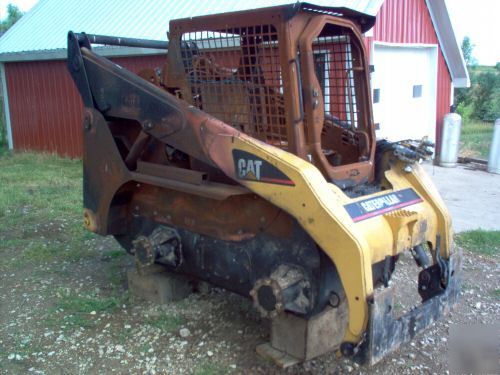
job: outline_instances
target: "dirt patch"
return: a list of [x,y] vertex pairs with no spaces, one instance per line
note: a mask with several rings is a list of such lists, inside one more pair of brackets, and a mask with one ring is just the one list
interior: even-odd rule
[[[0,373],[11,374],[31,373],[36,374],[145,373],[155,374],[294,373],[328,374],[347,373],[407,374],[411,373],[436,374],[446,373],[448,366],[449,328],[459,324],[498,324],[500,305],[500,282],[497,252],[490,256],[464,252],[464,283],[460,305],[454,312],[374,367],[359,366],[348,359],[338,359],[331,354],[282,371],[256,355],[254,347],[269,340],[269,322],[258,317],[249,300],[217,288],[208,294],[193,294],[184,300],[161,306],[133,298],[127,291],[125,275],[134,262],[113,239],[94,236],[83,229],[81,214],[81,163],[41,154],[10,154],[0,159]],[[400,298],[395,307],[401,313],[408,310],[418,298],[416,291],[416,272],[413,259],[407,254],[402,256],[392,282],[398,285]]]
[[[374,367],[359,366],[348,359],[338,359],[331,354],[285,370],[279,369],[255,355],[255,346],[268,340],[268,323],[257,316],[249,301],[237,295],[216,289],[208,294],[193,294],[185,300],[161,306],[133,298],[127,294],[125,279],[126,268],[132,266],[132,259],[120,253],[112,238],[94,238],[89,245],[98,250],[98,255],[77,262],[57,261],[31,267],[11,267],[12,263],[3,264],[0,269],[0,373],[127,373],[131,372],[216,374],[223,373],[366,373],[445,373],[448,368],[448,332],[451,325],[469,323],[498,324],[500,282],[497,262],[495,258],[465,252],[464,273],[464,285],[460,304],[454,312]],[[414,280],[408,279],[406,269],[413,267],[413,260],[407,255],[400,260],[400,271],[394,278],[402,290],[416,288]],[[399,301],[401,311],[408,310],[413,300],[408,293],[401,293],[407,297]],[[12,249],[3,253],[4,257],[14,259],[21,254]]]

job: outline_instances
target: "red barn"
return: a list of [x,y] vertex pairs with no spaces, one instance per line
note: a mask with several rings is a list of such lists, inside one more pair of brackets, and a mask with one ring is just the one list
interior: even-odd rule
[[[169,19],[180,18],[292,3],[280,0],[253,0],[217,1],[205,0],[181,2],[171,0],[162,2],[151,0],[121,2],[93,0],[77,3],[60,0],[44,0],[39,3],[0,39],[0,69],[9,144],[9,148],[52,152],[71,157],[79,157],[82,152],[80,128],[82,112],[81,100],[66,69],[66,35],[68,30],[83,31],[96,34],[165,40]],[[418,138],[427,135],[432,139],[439,141],[444,117],[453,101],[453,87],[464,87],[469,85],[467,70],[453,32],[444,0],[323,0],[313,2],[321,6],[347,6],[356,10],[377,16],[376,25],[366,35],[366,45],[373,68],[372,83],[375,121],[379,138],[399,139]],[[133,71],[164,65],[166,51],[119,47],[96,49],[125,68]]]

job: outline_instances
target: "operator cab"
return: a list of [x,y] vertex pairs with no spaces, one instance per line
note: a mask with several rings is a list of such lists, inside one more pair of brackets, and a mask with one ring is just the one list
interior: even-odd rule
[[[169,88],[191,104],[252,137],[292,153],[314,164],[323,174],[327,180],[345,188],[372,181],[375,141],[369,93],[369,76],[361,33],[373,25],[373,17],[344,8],[325,8],[303,3],[172,21],[170,27],[169,67],[165,79]],[[192,160],[192,168],[200,168],[196,160]]]

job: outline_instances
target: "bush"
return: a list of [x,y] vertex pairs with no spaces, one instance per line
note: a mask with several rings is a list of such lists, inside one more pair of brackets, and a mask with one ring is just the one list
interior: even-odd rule
[[500,86],[500,75],[495,72],[489,71],[479,74],[477,77],[477,84],[474,88],[474,110],[473,114],[476,119],[487,121],[492,121],[500,114],[500,100],[494,96],[499,94]]
[[497,85],[490,96],[490,97],[485,104],[483,119],[485,121],[494,121],[500,117],[500,85]]
[[474,66],[476,67],[469,67],[469,73],[471,81],[471,88],[459,88],[455,90],[455,102],[457,106],[457,111],[465,121],[475,120],[492,122],[500,117],[500,69],[496,67]]
[[456,112],[461,115],[462,119],[464,123],[470,121],[473,113],[473,108],[471,104],[466,104],[462,102],[457,105]]

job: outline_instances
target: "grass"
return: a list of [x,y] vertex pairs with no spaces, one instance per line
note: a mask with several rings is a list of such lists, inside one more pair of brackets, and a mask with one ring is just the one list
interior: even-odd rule
[[151,348],[152,348],[151,344],[147,343],[142,343],[138,348],[138,353],[144,353],[144,354],[148,353]]
[[394,304],[394,311],[396,311],[397,312],[402,310],[403,308],[402,304],[400,302],[396,301]]
[[67,330],[74,328],[93,328],[96,324],[95,315],[100,312],[111,312],[117,309],[122,301],[117,297],[102,297],[95,295],[78,295],[66,292],[58,293],[59,297],[54,306],[48,313],[46,320],[47,326],[60,326]]
[[146,319],[145,323],[157,328],[163,331],[167,332],[171,332],[179,329],[183,322],[182,318],[177,315],[169,314],[163,314],[157,317],[150,317]]
[[206,361],[200,365],[194,370],[193,374],[196,375],[218,375],[227,374],[229,369],[225,367],[220,364],[214,362],[210,362]]
[[[82,258],[89,257],[94,253],[88,249],[78,246],[70,248],[68,245],[58,241],[47,242],[39,240],[28,243],[25,248],[20,257],[21,262],[25,261],[31,263],[35,263],[39,264],[49,262],[56,260],[61,261],[75,262],[81,260]],[[84,234],[83,237],[87,237]]]
[[500,289],[497,288],[497,289],[492,290],[491,292],[492,296],[496,298],[496,299],[500,299]]
[[36,222],[43,223],[52,220],[62,218],[66,215],[74,216],[81,214],[82,208],[81,196],[82,192],[82,166],[81,161],[61,158],[52,155],[31,153],[12,153],[8,152],[0,157],[0,175],[2,183],[2,189],[0,193],[0,219],[7,217],[12,225]]
[[126,251],[122,249],[113,249],[115,250],[106,251],[103,255],[101,260],[109,263],[107,273],[107,278],[111,286],[116,290],[120,288],[125,284],[126,278],[126,274],[124,271],[124,263],[127,259],[126,255],[127,255]]
[[500,252],[500,231],[473,230],[471,231],[461,232],[456,235],[456,241],[459,246],[469,251],[491,256],[496,255]]
[[461,132],[461,139],[460,154],[461,156],[482,158],[487,160],[488,156],[493,134],[493,123],[471,120],[469,121],[464,121]]
[[17,263],[32,263],[37,264],[56,261],[74,261],[96,255],[90,242],[95,236],[85,230],[82,223],[82,164],[80,160],[71,160],[47,154],[33,153],[15,153],[3,151],[0,155],[0,254],[15,253]]
[[115,309],[119,306],[119,302],[118,298],[114,297],[110,297],[106,298],[94,296],[81,296],[68,294],[63,296],[57,303],[57,307],[67,312],[81,314],[89,314],[92,312],[98,312],[111,311]]
[[[26,153],[15,153],[3,150],[0,154],[0,267],[5,266],[10,269],[33,268],[38,265],[44,265],[44,276],[48,273],[61,274],[67,272],[57,265],[60,262],[77,262],[83,259],[97,256],[96,236],[84,229],[82,217],[82,164],[80,160],[72,160],[46,154]],[[106,271],[113,286],[113,296],[102,297],[94,294],[82,295],[61,291],[57,292],[46,311],[45,319],[48,326],[57,326],[67,329],[78,327],[95,327],[97,321],[95,315],[101,312],[113,311],[129,299],[128,293],[123,293],[118,287],[123,284],[124,276],[122,265],[126,252],[116,249],[104,253]]]
[[119,288],[125,283],[126,279],[126,275],[121,264],[120,264],[116,262],[109,266],[107,277],[110,284],[115,290]]
[[112,250],[108,252],[105,254],[105,258],[106,258],[113,261],[119,259],[123,257],[127,254],[123,249],[115,249],[117,250]]
[[120,344],[124,344],[134,336],[134,334],[131,329],[123,329],[118,332],[116,336],[116,339]]

